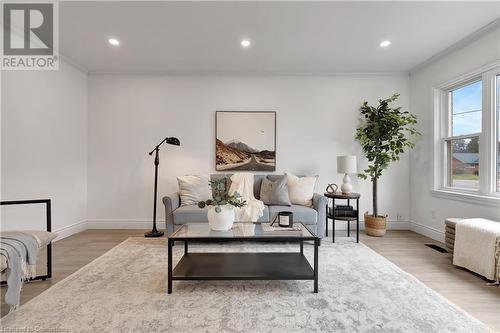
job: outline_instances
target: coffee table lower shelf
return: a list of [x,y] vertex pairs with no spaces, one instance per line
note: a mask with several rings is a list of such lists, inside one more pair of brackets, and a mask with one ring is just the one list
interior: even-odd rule
[[172,280],[315,280],[315,276],[314,271],[307,259],[302,253],[186,253],[172,271]]

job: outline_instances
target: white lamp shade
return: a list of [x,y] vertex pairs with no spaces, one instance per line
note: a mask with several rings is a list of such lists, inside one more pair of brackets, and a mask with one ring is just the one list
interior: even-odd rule
[[340,173],[346,174],[353,173],[357,173],[357,163],[356,156],[352,155],[348,156],[337,156],[337,172]]

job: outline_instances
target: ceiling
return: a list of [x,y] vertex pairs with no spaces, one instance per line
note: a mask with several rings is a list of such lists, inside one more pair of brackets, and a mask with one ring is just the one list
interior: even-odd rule
[[[500,2],[268,2],[129,2],[81,2],[69,1],[60,3],[60,53],[72,62],[92,72],[147,73],[353,73],[407,71],[500,17]],[[110,36],[120,40],[120,46],[114,48],[108,44]],[[253,43],[249,48],[242,48],[240,42],[245,37]],[[378,46],[382,40],[389,40],[393,43],[385,49]]]

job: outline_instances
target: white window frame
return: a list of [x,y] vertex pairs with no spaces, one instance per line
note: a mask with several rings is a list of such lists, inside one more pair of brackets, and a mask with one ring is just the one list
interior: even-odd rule
[[[496,76],[500,74],[500,63],[498,61],[482,67],[440,85],[434,88],[434,181],[432,193],[436,196],[462,200],[470,202],[496,205],[500,204],[500,192],[497,192],[496,183],[497,168],[496,149],[498,135],[497,116],[497,100],[494,98],[496,94]],[[482,81],[482,132],[458,136],[451,136],[451,124],[450,91],[472,83],[478,80]],[[451,139],[469,138],[470,137],[479,136],[479,189],[466,189],[448,186],[449,173],[449,162],[447,154],[447,142]]]

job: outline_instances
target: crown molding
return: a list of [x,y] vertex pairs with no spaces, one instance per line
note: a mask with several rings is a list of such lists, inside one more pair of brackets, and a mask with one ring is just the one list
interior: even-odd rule
[[324,71],[242,71],[170,71],[160,70],[158,71],[89,71],[88,75],[125,75],[148,76],[170,76],[187,77],[191,76],[222,77],[281,77],[291,76],[302,77],[365,77],[388,76],[407,76],[410,74],[406,71],[392,71],[370,72],[346,72]]
[[490,32],[500,27],[500,17],[491,22],[450,46],[434,55],[410,69],[409,74],[411,75],[420,70],[424,68],[447,55],[466,46],[471,43],[477,40],[481,37]]

